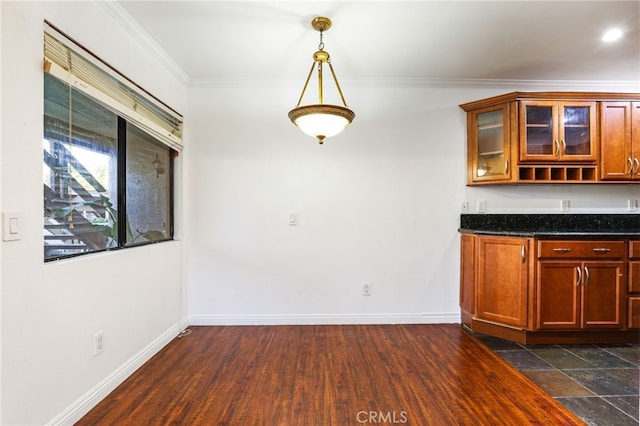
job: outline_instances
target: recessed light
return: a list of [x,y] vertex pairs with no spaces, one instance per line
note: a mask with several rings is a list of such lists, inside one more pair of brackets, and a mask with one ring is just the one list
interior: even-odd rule
[[604,33],[602,37],[602,41],[607,42],[612,42],[617,40],[621,38],[623,34],[622,30],[618,28],[615,28],[608,30]]

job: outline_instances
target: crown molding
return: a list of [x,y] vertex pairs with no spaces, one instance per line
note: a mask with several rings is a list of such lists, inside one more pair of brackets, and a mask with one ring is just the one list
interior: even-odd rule
[[[346,87],[350,86],[357,87],[411,88],[421,87],[426,88],[493,88],[521,90],[531,89],[556,90],[565,91],[573,89],[583,91],[589,90],[613,92],[617,91],[626,92],[640,92],[640,81],[578,80],[535,80],[513,79],[478,79],[442,78],[343,78],[340,83]],[[243,78],[198,78],[189,80],[188,87],[233,88],[246,88],[275,87],[302,84],[300,79],[266,78],[255,79]]]
[[181,67],[167,54],[131,16],[117,1],[101,0],[97,0],[97,3],[103,7],[122,27],[134,40],[136,40],[161,63],[176,77],[185,84],[189,84],[190,80],[189,77]]

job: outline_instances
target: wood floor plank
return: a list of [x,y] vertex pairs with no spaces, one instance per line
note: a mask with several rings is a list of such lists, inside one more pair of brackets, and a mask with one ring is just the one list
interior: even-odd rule
[[136,372],[76,424],[80,425],[351,425],[364,424],[461,425],[578,425],[585,424],[458,325],[446,325],[343,325],[191,327],[192,333],[171,343]]

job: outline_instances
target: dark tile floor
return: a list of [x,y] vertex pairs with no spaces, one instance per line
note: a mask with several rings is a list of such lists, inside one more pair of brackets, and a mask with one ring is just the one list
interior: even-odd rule
[[589,425],[606,426],[640,425],[640,344],[586,345],[523,345],[483,335],[475,335],[500,356],[511,364]]

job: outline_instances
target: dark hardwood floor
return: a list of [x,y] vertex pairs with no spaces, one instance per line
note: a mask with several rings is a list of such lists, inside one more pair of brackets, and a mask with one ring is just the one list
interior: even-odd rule
[[584,423],[471,335],[455,324],[439,325],[375,325],[237,326],[191,327],[192,333],[171,343],[136,372],[76,424],[83,425],[356,425],[362,424],[459,425],[579,425]]

